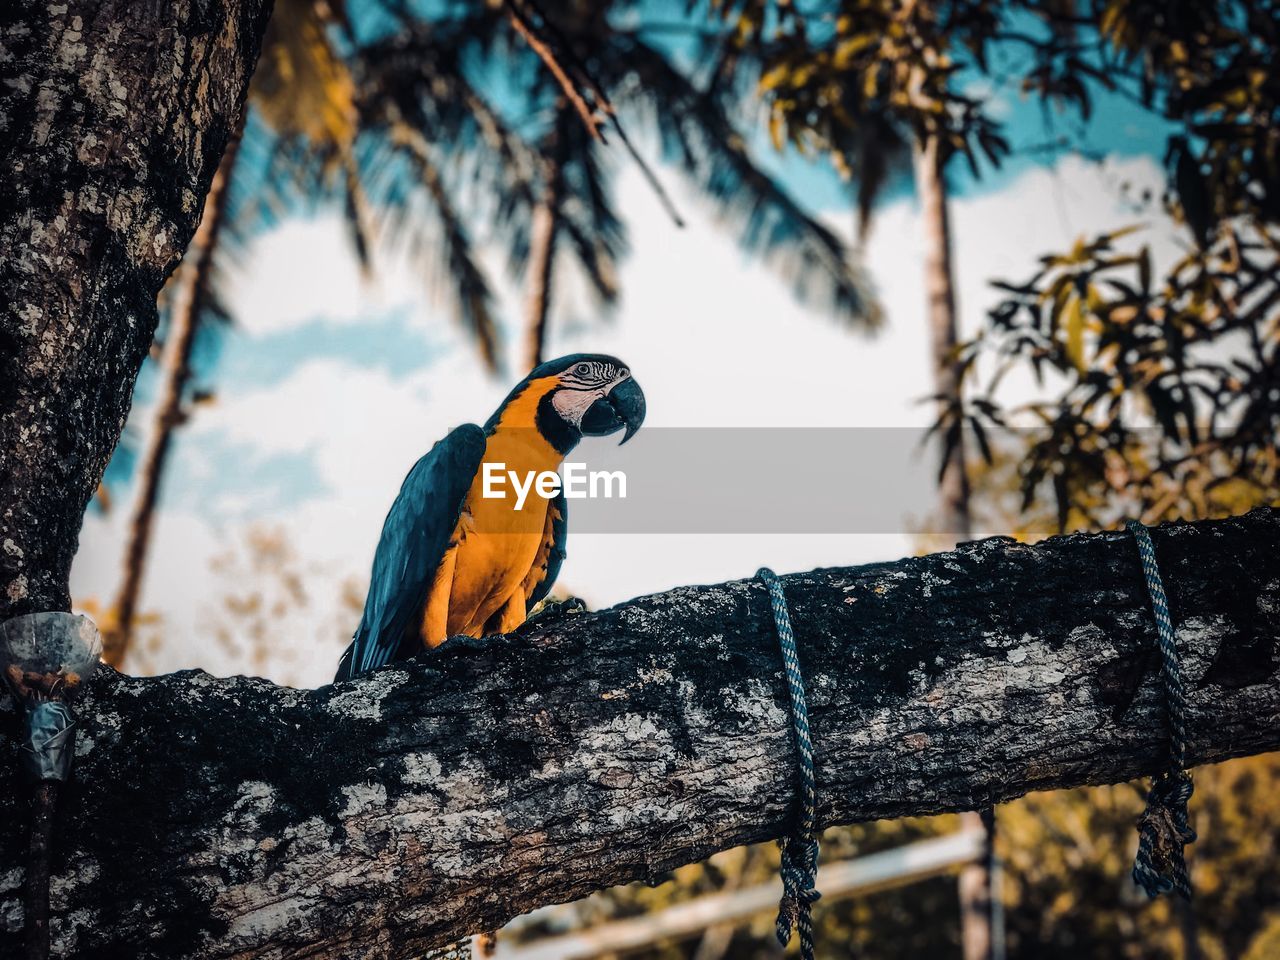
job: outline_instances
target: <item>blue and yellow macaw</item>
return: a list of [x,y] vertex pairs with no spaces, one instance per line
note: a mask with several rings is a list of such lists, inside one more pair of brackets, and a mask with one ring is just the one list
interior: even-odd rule
[[555,470],[583,436],[605,436],[625,429],[624,444],[639,428],[645,416],[645,396],[625,365],[611,356],[578,354],[543,363],[514,388],[483,428],[468,423],[453,430],[413,466],[387,516],[374,558],[370,585],[361,622],[339,665],[335,680],[343,680],[442,643],[451,636],[505,633],[517,628],[552,587],[565,555],[567,517],[564,493],[549,499],[531,491],[520,510],[508,487],[503,497],[485,496],[485,463],[525,476]]

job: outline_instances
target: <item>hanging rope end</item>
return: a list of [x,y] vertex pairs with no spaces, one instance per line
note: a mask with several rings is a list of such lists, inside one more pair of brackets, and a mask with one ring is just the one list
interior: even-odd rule
[[1188,822],[1188,803],[1194,788],[1185,766],[1187,740],[1186,705],[1174,626],[1168,599],[1160,573],[1154,543],[1145,525],[1131,519],[1125,524],[1137,544],[1156,627],[1170,736],[1169,768],[1153,780],[1145,811],[1138,821],[1139,843],[1132,876],[1151,899],[1172,891],[1190,901],[1191,891],[1185,856],[1185,845],[1197,839]]
[[1153,899],[1163,894],[1173,892],[1190,901],[1191,889],[1185,858],[1185,846],[1196,841],[1197,835],[1188,823],[1188,803],[1195,787],[1188,772],[1179,770],[1166,772],[1155,779],[1148,795],[1147,806],[1138,821],[1139,845],[1133,872],[1134,881]]

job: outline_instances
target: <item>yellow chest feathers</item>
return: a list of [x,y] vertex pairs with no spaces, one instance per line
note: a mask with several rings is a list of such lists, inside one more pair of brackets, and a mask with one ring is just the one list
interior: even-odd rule
[[[524,621],[528,596],[545,572],[554,501],[540,494],[530,478],[557,468],[563,458],[532,425],[536,400],[523,402],[523,396],[512,402],[487,441],[484,459],[469,490],[457,528],[429,592],[422,622],[422,639],[431,647],[452,636],[508,632]],[[522,504],[515,484],[526,485]]]

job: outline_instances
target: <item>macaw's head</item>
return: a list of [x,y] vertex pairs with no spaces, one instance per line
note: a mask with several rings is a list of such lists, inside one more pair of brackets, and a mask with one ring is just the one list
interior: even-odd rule
[[[615,357],[597,354],[575,354],[546,362],[536,367],[522,383],[515,388],[487,426],[492,429],[498,425],[533,426],[561,453],[566,453],[584,436],[607,436],[625,430],[621,443],[629,440],[642,425],[646,411],[645,396],[626,365]],[[533,423],[523,424],[518,421],[531,413]]]

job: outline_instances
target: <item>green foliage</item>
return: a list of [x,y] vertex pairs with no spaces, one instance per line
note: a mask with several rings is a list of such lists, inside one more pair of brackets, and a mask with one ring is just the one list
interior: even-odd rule
[[[577,122],[556,138],[548,137],[561,93],[552,75],[513,30],[503,5],[444,5],[428,13],[397,3],[359,5],[311,0],[283,0],[275,6],[251,89],[245,148],[220,258],[234,254],[236,246],[298,206],[332,207],[343,212],[354,251],[369,271],[380,248],[408,254],[418,263],[432,293],[443,295],[491,368],[498,366],[500,332],[491,279],[479,253],[480,245],[492,239],[506,251],[513,275],[522,277],[529,255],[531,219],[550,191],[544,169],[552,162],[558,170],[556,263],[578,271],[597,311],[609,309],[619,298],[619,263],[627,251],[627,231],[613,194],[621,140],[596,140]],[[805,210],[752,156],[731,114],[736,101],[729,89],[696,81],[652,35],[633,3],[563,4],[548,12],[559,46],[619,109],[620,122],[649,128],[676,166],[751,253],[759,256],[791,281],[797,294],[856,324],[874,325],[878,314],[867,283],[839,239]]]
[[945,9],[933,4],[906,4],[885,0],[859,0],[840,4],[834,23],[813,27],[795,7],[790,7],[764,48],[767,63],[759,85],[769,107],[770,129],[778,147],[787,139],[799,148],[829,151],[838,168],[852,176],[873,172],[855,167],[861,139],[892,149],[908,137],[939,136],[947,154],[961,154],[976,168],[980,154],[996,164],[1009,149],[996,121],[982,110],[982,101],[959,92],[954,78],[964,65],[966,52],[980,51],[999,27],[999,6],[986,3],[956,3]]
[[264,40],[263,51],[252,79],[251,100],[268,126],[279,136],[305,138],[328,162],[352,148],[358,130],[355,80],[349,66],[335,46],[321,8],[312,0],[280,0],[274,7]]
[[[989,468],[973,471],[978,498],[995,504],[1012,477],[1023,501],[1005,517],[1037,530],[1036,514],[1051,510],[1057,530],[1096,528],[1135,515],[1147,522],[1238,514],[1260,504],[1280,502],[1277,450],[1280,433],[1280,220],[1277,216],[1277,12],[1273,5],[1114,3],[1086,7],[1076,22],[1059,24],[1060,50],[1041,47],[1033,82],[1061,92],[1087,77],[1113,90],[1133,89],[1141,102],[1180,128],[1170,139],[1165,209],[1188,228],[1187,244],[1161,275],[1133,228],[1077,242],[1071,251],[1041,257],[1040,268],[1024,283],[996,282],[1005,293],[979,340],[965,349],[970,381],[990,362],[992,374],[953,417],[966,417],[978,429],[1032,423],[1029,435],[1002,434]],[[1280,832],[1280,756],[1269,755],[1198,769],[1191,812],[1201,839],[1189,849],[1199,931],[1190,934],[1171,902],[1136,899],[1125,877],[1134,850],[1133,823],[1143,804],[1138,788],[1121,786],[1030,797],[1002,810],[1003,851],[1010,864],[1009,903],[1011,956],[1171,958],[1186,956],[1185,938],[1194,935],[1204,958],[1276,956],[1278,887],[1273,882]],[[1001,405],[1001,384],[1016,374],[1030,374],[1042,388],[1036,400],[1010,408]],[[1088,88],[1080,82],[1079,106],[1088,115]]]
[[625,37],[616,62],[626,64],[630,75],[614,81],[620,103],[634,109],[654,126],[665,154],[692,182],[744,248],[757,255],[791,279],[796,296],[818,304],[855,326],[875,327],[881,320],[879,308],[869,292],[869,284],[844,244],[756,162],[747,147],[748,136],[734,124],[735,97],[730,88],[709,82],[700,84],[675,67],[657,47],[640,37]]
[[[744,249],[765,261],[791,282],[795,294],[856,325],[874,326],[879,315],[865,278],[838,237],[813,216],[751,154],[747,132],[734,121],[738,100],[732,86],[697,77],[698,71],[684,68],[661,38],[660,23],[625,1],[605,4],[565,4],[548,11],[563,46],[579,58],[581,67],[617,111],[623,130],[647,134],[661,145],[663,155],[704,200]],[[569,247],[603,302],[611,302],[612,286],[599,283],[616,275],[615,262],[625,249],[625,231],[621,216],[613,209],[611,186],[621,137],[607,133],[606,143],[577,132],[562,155],[570,199],[562,205],[572,241]],[[550,106],[560,94],[545,70],[531,75],[531,98],[550,120]]]
[[861,230],[865,235],[874,201],[896,171],[905,168],[913,145],[936,138],[944,166],[952,157],[963,157],[977,177],[982,159],[996,166],[1011,150],[998,121],[985,110],[983,100],[965,93],[956,79],[965,67],[985,66],[987,48],[998,34],[1009,5],[989,2],[902,3],[897,0],[843,0],[834,10],[808,16],[793,4],[712,3],[714,11],[737,25],[731,41],[741,53],[728,61],[737,70],[744,61],[761,64],[758,91],[767,108],[770,135],[778,149],[789,143],[802,153],[826,156],[843,176],[855,183]]
[[[1043,495],[1054,501],[1058,527],[1109,525],[1125,514],[1149,520],[1219,516],[1280,499],[1280,272],[1280,207],[1276,193],[1280,182],[1280,85],[1276,63],[1280,13],[1273,5],[1113,3],[1099,5],[1065,29],[1071,46],[1105,67],[1101,81],[1113,89],[1128,80],[1142,103],[1178,126],[1169,141],[1166,210],[1189,229],[1188,249],[1157,279],[1148,248],[1137,246],[1129,230],[1078,242],[1072,251],[1041,257],[1041,268],[1025,283],[996,282],[1008,297],[992,311],[984,335],[968,348],[967,368],[973,381],[981,357],[995,358],[995,373],[965,408],[947,412],[952,421],[964,417],[977,428],[1032,422],[1039,427],[1025,444],[1021,471],[1024,511]],[[1032,372],[1043,396],[1010,410],[1001,406],[1000,384],[1017,370]],[[1044,50],[1036,80],[1047,89],[1060,88],[1070,71],[1098,80],[1095,72]]]
[[[459,201],[461,190],[445,169],[447,162],[466,151],[475,166],[502,168],[511,158],[480,132],[483,117],[494,114],[486,99],[468,85],[457,46],[462,20],[446,24],[416,51],[423,59],[410,64],[398,39],[426,26],[411,17],[387,39],[361,45],[347,4],[311,0],[282,0],[274,9],[250,91],[251,117],[245,132],[255,141],[253,152],[266,155],[265,174],[256,185],[257,195],[238,205],[234,237],[242,241],[296,205],[333,206],[342,211],[356,256],[371,271],[376,250],[392,248],[413,258],[450,306],[492,370],[498,367],[498,334],[492,291]],[[506,198],[502,208],[507,217],[521,214],[519,199]],[[493,29],[494,13],[482,25],[480,17],[465,21],[468,27]],[[362,19],[369,19],[369,8],[362,8]],[[495,189],[505,180],[494,176]]]
[[[1139,513],[1146,518],[1216,516],[1280,498],[1276,453],[1280,408],[1277,344],[1280,304],[1277,256],[1280,251],[1280,78],[1276,63],[1280,13],[1275,4],[1112,2],[1065,5],[1049,0],[964,0],[946,5],[850,0],[809,15],[792,4],[711,0],[710,10],[731,26],[729,70],[748,59],[761,65],[758,85],[776,142],[827,156],[856,183],[863,229],[877,193],[912,145],[936,137],[945,159],[963,156],[978,176],[981,158],[997,164],[1011,147],[983,102],[958,89],[961,81],[1017,82],[1025,93],[1089,119],[1099,91],[1132,98],[1174,128],[1168,142],[1165,208],[1190,231],[1188,250],[1158,278],[1148,250],[1120,231],[1041,258],[1041,268],[1026,283],[997,282],[1007,294],[979,342],[966,347],[958,357],[969,397],[936,397],[943,406],[935,431],[947,462],[955,445],[968,436],[986,460],[1021,448],[1024,514],[1052,502],[1057,529],[1113,523],[1121,515]],[[998,388],[1023,369],[1043,388],[1034,402],[1005,410]],[[1030,439],[1008,437],[1002,427],[1034,425]]]
[[1280,213],[1280,141],[1276,133],[1280,72],[1274,63],[1280,42],[1280,12],[1273,3],[1115,0],[1066,5],[1052,0],[960,0],[946,4],[906,3],[895,0],[845,0],[807,15],[794,3],[757,0],[709,0],[709,9],[732,27],[728,41],[740,55],[724,58],[725,69],[740,69],[743,62],[760,64],[759,91],[767,107],[773,141],[829,156],[839,170],[858,183],[858,204],[865,217],[890,168],[904,162],[906,144],[936,135],[947,157],[963,156],[976,177],[983,158],[995,165],[1012,150],[998,118],[960,87],[978,79],[1017,86],[1046,105],[1073,109],[1087,123],[1098,91],[1131,98],[1177,127],[1168,140],[1169,196],[1203,247],[1221,222],[1243,216],[1275,221]]
[[1186,222],[1202,246],[1208,245],[1218,224],[1240,217],[1272,223],[1280,221],[1280,145],[1275,126],[1280,116],[1280,75],[1276,63],[1280,40],[1280,11],[1274,3],[1210,2],[1151,3],[1134,0],[1113,0],[1093,7],[1087,27],[1107,61],[1099,80],[1113,89],[1126,80],[1135,84],[1142,102],[1182,128],[1170,138],[1168,154],[1172,190]]
[[[1079,242],[1069,253],[1044,257],[1039,271],[1024,284],[998,283],[1008,296],[993,311],[983,338],[968,347],[971,359],[982,353],[996,360],[983,394],[967,404],[978,429],[1033,423],[1026,435],[1022,467],[1023,510],[1030,510],[1039,497],[1053,498],[1059,528],[1111,525],[1122,515],[1141,515],[1146,521],[1231,515],[1256,504],[1280,501],[1280,473],[1276,443],[1280,422],[1280,313],[1280,283],[1275,270],[1277,234],[1268,224],[1255,228],[1223,226],[1221,239],[1206,250],[1195,248],[1178,258],[1161,281],[1154,280],[1149,249],[1119,250],[1130,230]],[[1047,394],[1014,408],[1001,407],[999,389],[1012,371],[1029,370]]]

